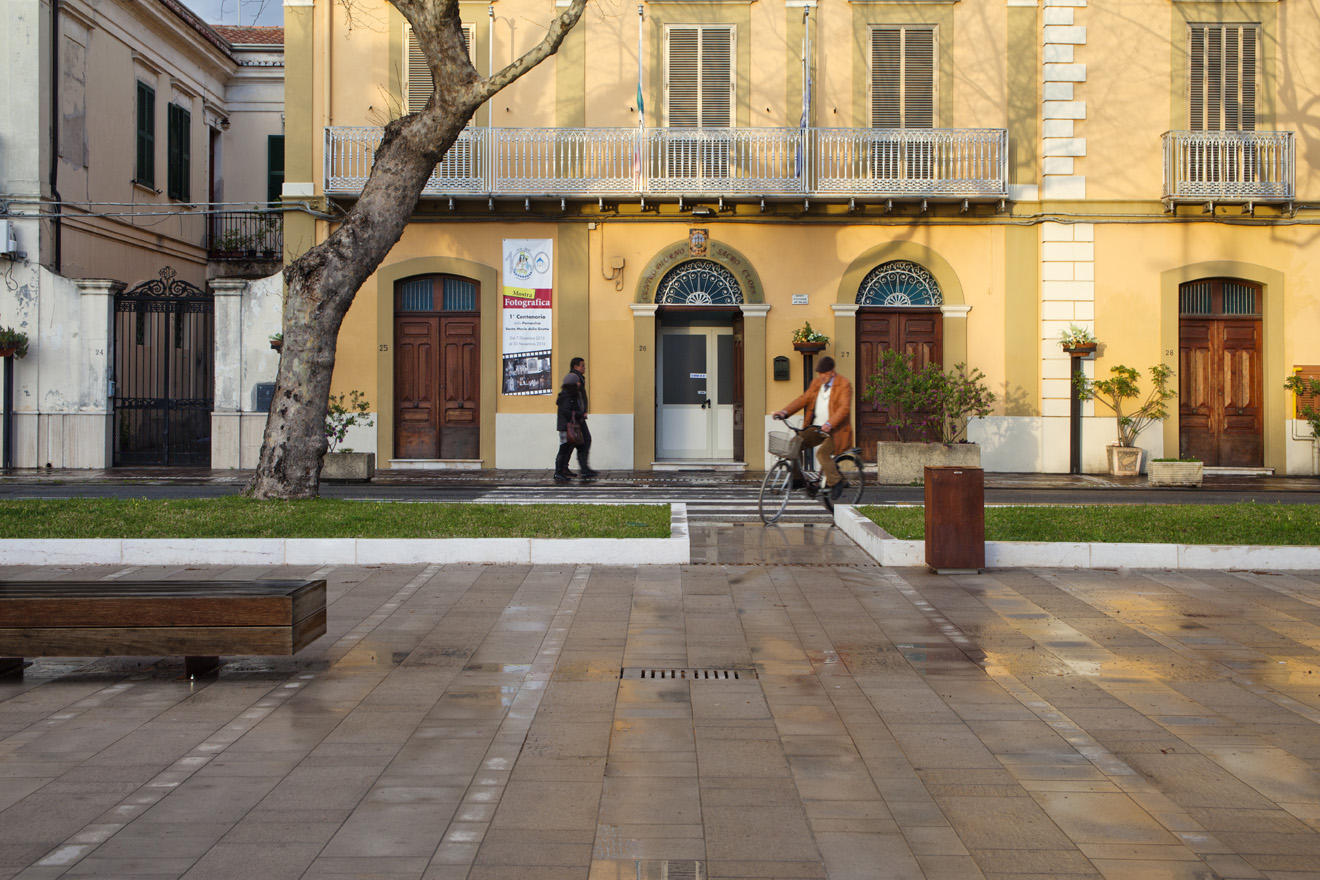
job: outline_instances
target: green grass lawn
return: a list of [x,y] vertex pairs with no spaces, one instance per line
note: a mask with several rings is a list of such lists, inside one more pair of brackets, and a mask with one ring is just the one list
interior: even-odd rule
[[[986,507],[985,514],[985,539],[995,541],[1030,541],[1258,545],[1314,545],[1320,542],[1320,507],[1297,504],[1258,504],[1249,502],[1226,505],[1142,505]],[[903,508],[866,506],[858,510],[898,539],[924,540],[924,507]]]
[[480,537],[563,538],[667,538],[671,534],[669,505],[523,505],[373,502],[326,499],[287,501],[256,501],[236,496],[216,499],[161,500],[79,499],[0,500],[0,538],[475,538]]

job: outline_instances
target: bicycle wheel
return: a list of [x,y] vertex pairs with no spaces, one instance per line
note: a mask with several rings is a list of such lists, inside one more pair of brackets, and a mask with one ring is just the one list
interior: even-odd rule
[[841,476],[847,485],[834,503],[855,505],[860,500],[864,486],[864,473],[861,461],[853,454],[848,453],[836,456],[835,463]]
[[759,516],[765,524],[775,523],[782,515],[787,506],[791,492],[792,468],[787,460],[780,459],[767,472],[761,487],[759,497]]

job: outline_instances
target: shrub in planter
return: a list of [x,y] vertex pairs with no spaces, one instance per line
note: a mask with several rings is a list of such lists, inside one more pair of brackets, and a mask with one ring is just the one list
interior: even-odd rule
[[329,395],[325,424],[325,434],[328,444],[328,450],[322,465],[321,478],[327,480],[370,480],[375,470],[375,453],[356,453],[351,449],[341,446],[350,427],[371,427],[375,421],[370,417],[370,404],[365,395],[355,389],[346,394]]
[[1168,386],[1174,375],[1173,370],[1164,364],[1156,364],[1149,369],[1153,387],[1139,406],[1134,403],[1142,397],[1139,387],[1140,375],[1138,371],[1124,365],[1117,365],[1111,368],[1111,378],[1092,381],[1079,371],[1073,375],[1073,383],[1081,400],[1096,400],[1112,411],[1116,420],[1118,442],[1109,454],[1111,475],[1134,475],[1140,473],[1141,451],[1132,452],[1139,434],[1153,422],[1165,419],[1169,414],[1167,402],[1177,396],[1176,392]]
[[0,351],[12,352],[13,356],[17,359],[23,358],[28,354],[29,338],[26,333],[13,327],[0,327]]
[[1299,375],[1292,375],[1284,383],[1285,389],[1293,392],[1297,399],[1297,416],[1309,424],[1314,438],[1320,439],[1320,379],[1312,379],[1303,377]]
[[876,409],[888,409],[891,424],[904,442],[917,442],[933,435],[941,444],[950,445],[964,437],[969,418],[989,415],[996,397],[984,383],[984,374],[975,369],[968,372],[965,364],[958,364],[947,373],[934,363],[916,369],[915,357],[889,349],[881,354],[862,394],[863,401],[871,403]]

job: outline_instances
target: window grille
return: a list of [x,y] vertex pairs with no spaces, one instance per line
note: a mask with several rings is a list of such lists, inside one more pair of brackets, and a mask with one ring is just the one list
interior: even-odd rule
[[741,304],[743,300],[741,288],[732,272],[720,264],[710,260],[697,259],[687,261],[674,268],[661,281],[655,298],[656,304],[683,305],[720,305]]
[[858,291],[856,302],[863,306],[916,307],[937,306],[943,304],[942,293],[936,280],[928,270],[916,263],[908,261],[891,261],[876,267],[863,279]]

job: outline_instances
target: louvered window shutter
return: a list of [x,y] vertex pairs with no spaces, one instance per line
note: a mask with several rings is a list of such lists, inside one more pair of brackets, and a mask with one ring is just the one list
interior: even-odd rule
[[[434,90],[434,82],[427,60],[411,27],[404,23],[407,48],[407,63],[405,91],[407,113],[419,112],[424,108]],[[463,40],[469,59],[472,60],[472,48],[474,40],[474,31],[472,25],[463,25]]]
[[719,27],[702,28],[701,55],[701,127],[729,127],[732,122],[732,34],[730,29]]
[[149,187],[154,187],[155,183],[154,145],[155,123],[154,111],[155,107],[155,89],[139,81],[137,85],[136,120],[136,157],[134,181]]
[[874,27],[871,32],[871,126],[877,128],[933,128],[936,98],[935,51],[935,30],[930,27],[910,26]]
[[666,124],[672,128],[729,127],[733,122],[733,30],[726,26],[677,26],[667,29],[666,84]]
[[1206,130],[1255,131],[1255,117],[1258,31],[1255,25],[1190,25],[1188,45],[1189,130]]
[[167,109],[167,197],[187,202],[190,198],[190,112],[182,107],[171,103]]

